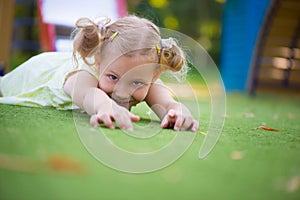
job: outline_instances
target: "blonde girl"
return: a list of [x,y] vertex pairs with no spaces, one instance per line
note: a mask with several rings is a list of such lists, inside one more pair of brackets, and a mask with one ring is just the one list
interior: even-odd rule
[[185,69],[185,58],[183,52],[177,45],[174,39],[161,39],[159,30],[153,23],[148,20],[134,16],[127,16],[112,23],[106,18],[95,22],[83,17],[77,21],[74,40],[74,53],[49,52],[40,54],[30,59],[0,79],[0,90],[3,97],[0,97],[0,103],[39,107],[55,107],[59,109],[68,109],[81,108],[90,115],[90,124],[95,127],[102,123],[109,128],[115,129],[114,121],[122,129],[133,130],[132,122],[139,121],[140,117],[130,112],[130,108],[143,101],[147,103],[161,120],[161,127],[177,130],[186,130],[197,131],[198,123],[184,105],[174,100],[159,78],[162,72],[169,70],[177,72]]

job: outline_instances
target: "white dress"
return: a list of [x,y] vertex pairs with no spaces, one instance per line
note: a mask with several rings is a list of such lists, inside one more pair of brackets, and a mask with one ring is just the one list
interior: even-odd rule
[[71,97],[65,93],[63,88],[66,78],[72,73],[82,70],[87,71],[95,77],[98,78],[95,66],[87,66],[82,60],[78,60],[78,64],[76,64],[72,57],[72,53],[58,52],[45,52],[31,58],[4,76],[2,78],[0,82],[0,89],[3,97],[0,97],[0,103],[18,105],[36,107],[53,107],[65,110],[79,108],[72,101]]

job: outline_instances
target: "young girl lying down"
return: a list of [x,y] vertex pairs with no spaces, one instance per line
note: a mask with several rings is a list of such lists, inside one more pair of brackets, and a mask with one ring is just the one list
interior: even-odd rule
[[133,130],[132,122],[139,121],[140,117],[130,112],[130,108],[143,101],[147,103],[161,120],[161,127],[177,130],[190,130],[195,132],[198,128],[198,123],[184,105],[174,100],[159,78],[162,73],[167,70],[177,72],[185,68],[185,56],[173,38],[162,39],[158,27],[146,19],[133,16],[127,16],[112,23],[106,18],[96,22],[90,20],[86,18],[82,18],[77,21],[74,40],[74,53],[53,52],[43,53],[33,57],[0,79],[0,103],[39,107],[55,107],[59,109],[68,109],[81,108],[90,115],[90,122],[92,126],[97,126],[102,123],[109,128],[115,128],[114,122],[122,129]]

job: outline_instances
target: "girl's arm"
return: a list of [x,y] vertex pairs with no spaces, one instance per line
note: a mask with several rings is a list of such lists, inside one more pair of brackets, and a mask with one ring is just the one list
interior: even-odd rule
[[108,128],[114,128],[113,119],[118,124],[120,128],[130,130],[133,128],[132,121],[138,121],[139,117],[133,114],[126,109],[116,104],[105,92],[98,88],[98,80],[93,76],[87,72],[83,71],[79,71],[69,77],[68,77],[64,85],[64,91],[69,95],[70,95],[74,103],[84,110],[91,116],[90,121],[91,125],[96,126],[100,123],[104,123]]
[[158,79],[155,83],[153,83],[151,87],[145,100],[147,103],[157,115],[161,120],[161,126],[164,128],[172,127],[175,130],[186,130],[197,131],[199,125],[197,120],[195,120],[186,106],[174,100],[170,94],[168,90],[161,80]]

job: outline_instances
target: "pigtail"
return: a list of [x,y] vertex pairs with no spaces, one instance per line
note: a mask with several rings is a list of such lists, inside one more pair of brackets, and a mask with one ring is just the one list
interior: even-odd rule
[[183,52],[178,46],[176,42],[173,38],[168,38],[170,39],[162,39],[161,42],[161,48],[160,59],[159,63],[164,67],[173,71],[177,72],[181,70],[185,63],[185,56]]
[[91,65],[95,63],[92,63],[88,62],[88,58],[94,55],[99,49],[105,37],[106,25],[110,21],[107,17],[105,20],[100,21],[96,23],[87,18],[81,18],[76,22],[75,26],[76,26],[74,41],[73,44],[73,56],[77,63],[77,59],[76,55],[79,54],[80,56],[86,64]]

